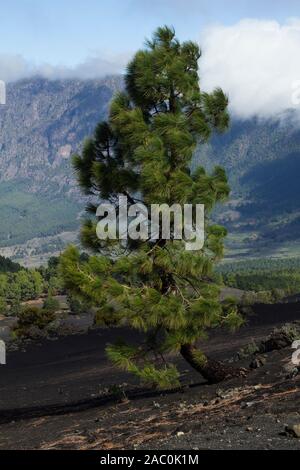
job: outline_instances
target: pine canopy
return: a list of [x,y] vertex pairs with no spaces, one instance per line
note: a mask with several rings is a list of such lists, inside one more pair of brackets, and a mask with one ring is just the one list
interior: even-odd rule
[[[117,94],[112,101],[108,121],[99,123],[92,139],[86,141],[81,155],[74,156],[74,165],[82,191],[99,201],[105,200],[117,205],[119,195],[128,196],[129,205],[141,201],[145,204],[205,204],[205,246],[199,251],[187,251],[182,240],[130,241],[126,244],[117,242],[100,241],[96,235],[96,204],[90,204],[87,209],[90,216],[82,226],[81,243],[95,253],[83,262],[76,247],[69,247],[62,257],[61,267],[66,286],[72,293],[95,308],[97,323],[108,325],[125,325],[141,331],[141,343],[136,347],[121,341],[107,347],[107,354],[116,366],[136,374],[143,382],[165,388],[179,385],[179,374],[175,366],[167,361],[170,352],[180,351],[183,345],[192,344],[206,336],[209,329],[222,325],[235,328],[242,322],[235,305],[231,300],[220,304],[218,285],[214,282],[213,265],[223,256],[223,242],[227,232],[224,228],[210,223],[209,215],[215,205],[228,197],[229,189],[225,172],[220,166],[210,173],[200,166],[194,173],[190,171],[192,157],[196,147],[206,142],[214,132],[223,132],[229,125],[228,100],[220,88],[210,93],[202,92],[199,84],[198,65],[201,54],[199,46],[191,41],[179,43],[172,28],[165,27],[158,28],[143,50],[137,52],[127,68],[124,91]],[[206,361],[206,356],[198,350],[196,359],[200,366]]]

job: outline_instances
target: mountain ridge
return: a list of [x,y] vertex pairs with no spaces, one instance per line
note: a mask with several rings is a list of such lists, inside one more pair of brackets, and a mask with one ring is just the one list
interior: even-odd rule
[[84,208],[83,199],[75,181],[73,170],[70,163],[70,155],[79,151],[85,138],[91,135],[98,121],[106,117],[110,100],[114,92],[122,87],[122,76],[111,76],[97,80],[51,80],[39,77],[21,80],[7,85],[6,105],[0,107],[0,215],[2,222],[0,228],[0,246],[19,245],[37,237],[55,236],[66,231],[76,230],[79,226],[78,215]]
[[[98,80],[52,80],[37,77],[7,84],[7,104],[0,107],[0,216],[2,222],[0,226],[0,247],[19,246],[39,237],[44,240],[62,233],[76,231],[79,227],[79,219],[84,207],[84,202],[76,183],[69,156],[80,150],[83,140],[92,134],[97,123],[107,116],[110,101],[114,93],[123,87],[122,76],[111,76]],[[225,224],[231,234],[230,249],[247,246],[251,256],[268,244],[276,245],[300,240],[300,191],[297,180],[300,169],[300,130],[292,115],[283,120],[261,120],[254,118],[247,120],[233,119],[229,131],[222,135],[214,135],[210,143],[199,147],[194,157],[193,168],[200,164],[210,168],[217,164],[225,166],[232,189],[231,200],[225,207],[220,207],[216,214],[216,219]],[[49,242],[49,252],[55,251],[53,244]],[[35,251],[27,247],[32,257]],[[22,250],[15,257],[23,257]],[[63,243],[59,242],[57,248],[61,249]],[[47,246],[42,251],[47,252]]]

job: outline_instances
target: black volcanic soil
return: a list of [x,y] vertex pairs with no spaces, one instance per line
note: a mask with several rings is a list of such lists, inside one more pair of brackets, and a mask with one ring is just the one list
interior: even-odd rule
[[[185,386],[182,390],[163,394],[140,388],[131,377],[114,369],[106,360],[104,352],[105,344],[121,336],[129,337],[133,334],[125,329],[95,330],[85,335],[67,337],[28,346],[26,352],[13,352],[8,354],[8,365],[0,367],[0,449],[134,449],[300,449],[300,439],[285,433],[286,425],[300,424],[300,374],[292,378],[288,372],[291,365],[292,348],[287,348],[265,354],[266,362],[264,366],[254,370],[244,379],[236,379],[216,385],[207,385],[200,375],[189,369],[184,361],[174,357],[182,373],[182,381]],[[269,334],[273,328],[285,322],[300,319],[300,304],[258,307],[259,315],[255,317],[234,336],[222,331],[216,331],[204,345],[204,349],[217,359],[228,360],[241,348],[253,339],[258,342]],[[248,358],[237,365],[247,366],[252,358]],[[135,342],[137,335],[130,338]]]

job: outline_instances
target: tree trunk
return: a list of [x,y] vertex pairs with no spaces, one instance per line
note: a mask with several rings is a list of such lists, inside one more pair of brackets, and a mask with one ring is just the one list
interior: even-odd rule
[[193,345],[191,344],[186,344],[181,346],[180,352],[183,358],[196,370],[211,384],[216,383],[235,377],[245,377],[247,373],[247,370],[242,368],[235,368],[218,361],[209,358]]

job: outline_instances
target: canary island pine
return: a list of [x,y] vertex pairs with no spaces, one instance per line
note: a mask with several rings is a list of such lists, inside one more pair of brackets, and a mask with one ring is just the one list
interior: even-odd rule
[[152,204],[205,204],[205,245],[200,251],[186,251],[184,241],[172,239],[168,240],[129,241],[100,241],[96,235],[96,202],[89,204],[87,209],[89,216],[82,226],[81,238],[83,246],[95,252],[87,259],[82,259],[77,249],[71,245],[62,256],[61,269],[69,292],[94,308],[97,323],[108,325],[124,325],[141,331],[140,345],[127,345],[123,340],[107,347],[107,355],[115,365],[138,376],[142,382],[164,388],[179,386],[179,372],[170,361],[171,353],[179,352],[185,360],[211,382],[217,382],[241,372],[209,358],[197,348],[197,340],[206,337],[209,330],[220,326],[234,329],[243,322],[233,301],[228,300],[222,303],[219,299],[219,287],[214,280],[213,266],[222,256],[226,229],[209,221],[209,215],[216,204],[226,200],[229,194],[229,188],[224,170],[217,166],[210,174],[202,167],[191,173],[191,160],[196,147],[208,141],[213,132],[224,132],[229,125],[228,100],[219,87],[209,94],[202,91],[199,84],[198,65],[201,54],[198,45],[192,42],[179,42],[173,29],[165,26],[158,28],[143,50],[138,51],[127,67],[124,91],[116,95],[111,104],[108,122],[98,124],[93,138],[85,143],[82,154],[73,157],[79,184],[85,194],[91,195],[91,200],[108,201],[117,206],[119,195],[127,196],[130,205],[141,201],[148,207]]

